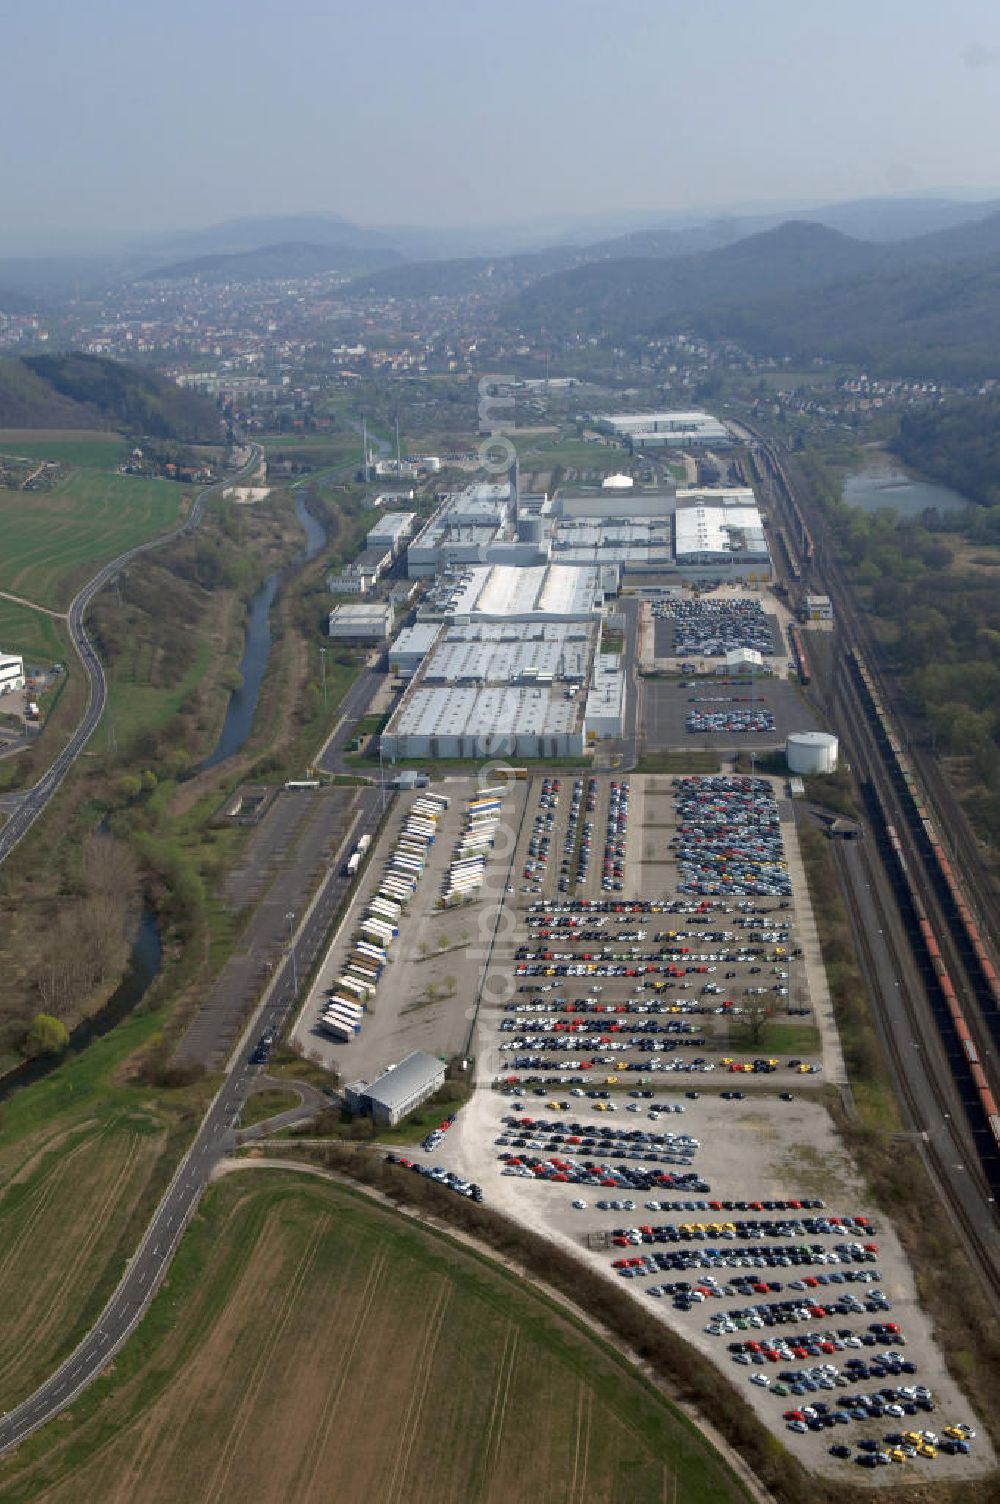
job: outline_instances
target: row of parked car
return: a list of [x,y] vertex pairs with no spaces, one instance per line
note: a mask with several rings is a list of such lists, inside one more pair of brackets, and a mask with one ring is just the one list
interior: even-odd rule
[[750,649],[767,656],[774,655],[774,642],[770,624],[759,599],[737,597],[725,599],[654,601],[652,608],[654,618],[673,622],[673,639],[671,656],[682,658],[720,658],[739,649]]
[[478,1203],[483,1201],[482,1189],[477,1183],[469,1181],[439,1165],[429,1166],[390,1151],[384,1157],[387,1163],[400,1165],[442,1185],[442,1186]]
[[707,895],[751,895],[784,898],[791,897],[791,883],[786,868],[778,812],[771,784],[766,779],[734,775],[676,777],[673,782],[678,831],[670,843],[679,867],[679,886],[682,891]]
[[709,711],[697,708],[691,709],[686,716],[685,725],[687,732],[694,735],[708,735],[721,733],[750,734],[775,732],[776,728],[775,717],[768,707],[757,702],[752,708],[733,707],[727,710]]

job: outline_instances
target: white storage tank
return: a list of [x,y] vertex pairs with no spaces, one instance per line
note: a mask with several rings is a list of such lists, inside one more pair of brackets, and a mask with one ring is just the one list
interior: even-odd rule
[[839,743],[836,735],[821,731],[805,731],[789,734],[786,741],[786,761],[790,772],[803,775],[828,774],[836,770],[838,757]]

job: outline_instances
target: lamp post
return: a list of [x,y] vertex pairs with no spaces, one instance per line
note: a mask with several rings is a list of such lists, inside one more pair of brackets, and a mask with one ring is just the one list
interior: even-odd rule
[[294,994],[297,999],[298,993],[298,985],[297,962],[295,948],[293,929],[293,924],[295,917],[294,911],[288,911],[285,916],[288,923],[289,931],[289,943],[292,963],[293,985]]

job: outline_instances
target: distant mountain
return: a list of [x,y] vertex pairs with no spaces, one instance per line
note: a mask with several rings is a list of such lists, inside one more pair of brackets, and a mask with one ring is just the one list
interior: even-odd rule
[[369,249],[373,247],[388,249],[394,248],[382,232],[372,228],[362,228],[336,213],[309,212],[292,215],[249,216],[227,221],[198,230],[169,236],[147,237],[139,247],[145,255],[156,253],[162,261],[210,255],[233,255],[275,245],[305,244]]
[[735,338],[761,353],[848,360],[882,374],[903,374],[930,379],[953,378],[979,379],[997,374],[1000,345],[1000,256],[978,260],[932,261],[885,267],[867,276],[826,284],[821,289],[795,290],[695,313],[689,323],[701,332]]
[[506,321],[520,326],[583,327],[628,332],[700,309],[802,288],[811,288],[880,267],[887,257],[884,249],[814,224],[793,221],[705,254],[663,259],[621,259],[596,261],[541,279],[508,302],[503,312]]
[[552,273],[576,265],[582,256],[579,248],[559,247],[537,252],[505,257],[482,257],[407,263],[353,279],[347,286],[348,293],[378,297],[416,298],[438,296],[452,297],[481,292],[497,298],[507,296]]
[[180,261],[145,272],[138,280],[182,280],[196,277],[205,282],[216,282],[303,278],[326,272],[336,272],[350,276],[372,268],[397,264],[401,258],[391,249],[299,242],[286,242],[230,254],[211,254]]
[[618,259],[593,262],[544,277],[505,301],[499,313],[504,324],[530,333],[587,329],[624,337],[681,330],[737,340],[761,354],[844,359],[882,372],[976,378],[997,373],[1000,344],[1000,213],[979,221],[898,242],[862,242],[819,225],[795,221],[702,255],[663,259]]
[[0,428],[77,429],[101,428],[185,442],[214,441],[219,438],[219,416],[213,404],[197,394],[178,387],[174,382],[116,361],[75,352],[0,360]]

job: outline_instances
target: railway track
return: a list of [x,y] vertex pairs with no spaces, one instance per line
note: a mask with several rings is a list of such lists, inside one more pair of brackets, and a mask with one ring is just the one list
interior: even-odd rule
[[[872,996],[880,996],[880,976],[884,970],[875,955],[875,935],[883,936],[899,981],[893,992],[898,1011],[907,1027],[899,1029],[900,1017],[890,1018],[881,1007],[877,1016],[880,1034],[900,1100],[921,1156],[941,1198],[948,1207],[972,1262],[994,1301],[1000,1305],[1000,1260],[994,1228],[982,1219],[980,1199],[962,1182],[964,1159],[954,1158],[961,1150],[947,1132],[947,1125],[955,1123],[960,1110],[946,1074],[932,1069],[925,1074],[943,1130],[927,1127],[925,1104],[915,1088],[909,1055],[915,1047],[933,1054],[934,1038],[928,1036],[925,1001],[915,996],[908,981],[905,955],[900,955],[895,944],[895,917],[882,906],[880,883],[862,847],[843,845],[837,849],[843,890],[862,968]],[[873,908],[863,905],[856,873],[848,867],[855,860],[871,880],[864,885]],[[872,918],[882,921],[872,931]]]
[[[825,518],[804,519],[783,465],[766,436],[750,431],[754,440],[753,465],[789,538],[798,540],[802,576],[813,589],[821,584],[833,601],[841,640],[853,645],[847,653],[842,646],[826,685],[814,685],[840,729],[855,767],[868,786],[869,812],[912,954],[921,967],[922,985],[907,994],[907,1034],[916,1019],[935,1030],[939,1070],[947,1075],[954,1100],[946,1121],[940,1102],[942,1085],[935,1072],[899,1053],[889,1030],[886,1042],[903,1099],[913,1106],[918,1074],[938,1100],[939,1121],[962,1126],[954,1136],[956,1155],[973,1161],[980,1192],[980,1214],[996,1240],[994,1196],[1000,1191],[1000,1120],[995,1105],[1000,1037],[999,983],[958,885],[958,873],[952,874],[935,831],[945,828],[964,883],[968,864],[981,870],[974,839],[950,796],[942,816],[928,814],[929,796],[912,775],[892,713],[881,708],[891,702],[882,689],[884,677],[873,665],[878,651],[838,565]],[[937,1180],[958,1224],[969,1223],[968,1207],[958,1206],[950,1176],[940,1167]],[[981,1236],[976,1261],[993,1289],[992,1258],[984,1261]],[[863,947],[870,944],[864,922],[855,925]]]

